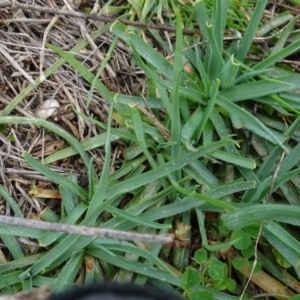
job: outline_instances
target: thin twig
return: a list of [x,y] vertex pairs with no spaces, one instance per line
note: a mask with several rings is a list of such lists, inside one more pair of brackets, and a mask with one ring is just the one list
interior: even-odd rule
[[[253,265],[246,284],[241,295],[239,299],[242,300],[245,293],[253,275],[254,271],[258,261],[257,250],[259,241],[262,233],[263,227],[263,221],[260,225],[260,226],[257,238],[255,243],[254,260]],[[272,195],[275,182],[279,171],[282,164],[283,160],[285,156],[285,152],[283,151],[280,158],[279,162],[273,175],[272,178],[268,195],[266,199],[266,204],[270,202],[271,195]]]
[[[49,23],[44,32],[42,42],[40,54],[40,81],[42,82],[46,80],[46,78],[43,71],[44,59],[44,55],[45,47],[47,40],[47,38],[51,29],[55,24],[57,21],[59,17],[60,16],[55,15]],[[64,7],[63,8],[64,10]]]
[[[121,231],[109,229],[102,229],[91,227],[81,226],[47,222],[20,218],[0,215],[0,224],[19,226],[25,228],[31,228],[50,231],[80,235],[96,237],[109,238],[118,240],[123,241],[128,241],[143,242],[159,244],[167,244],[173,241],[173,235],[162,235],[142,234],[133,232]],[[6,229],[1,226],[0,228],[0,232],[5,232]]]
[[263,227],[263,223],[261,223],[260,226],[257,238],[255,243],[254,256],[254,260],[251,271],[248,278],[247,282],[239,299],[240,300],[242,300],[245,293],[249,285],[257,264],[258,260],[257,251],[258,245],[261,235]]

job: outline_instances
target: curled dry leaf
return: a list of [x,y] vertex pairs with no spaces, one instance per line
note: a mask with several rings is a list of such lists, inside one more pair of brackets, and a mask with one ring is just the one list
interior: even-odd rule
[[54,113],[60,106],[59,102],[56,100],[52,99],[50,100],[46,100],[39,105],[36,111],[36,116],[42,119],[46,119],[53,115]]

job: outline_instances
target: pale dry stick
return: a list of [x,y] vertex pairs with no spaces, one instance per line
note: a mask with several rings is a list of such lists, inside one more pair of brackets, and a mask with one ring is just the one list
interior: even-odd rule
[[[6,178],[4,172],[4,165],[3,160],[1,154],[0,156],[0,178],[1,178],[5,188],[7,189]],[[2,202],[1,200],[0,204]]]
[[[175,236],[169,235],[160,235],[144,234],[132,232],[123,231],[108,229],[104,229],[92,227],[72,225],[65,224],[59,223],[55,223],[40,221],[0,215],[0,224],[10,225],[17,226],[25,228],[31,228],[49,231],[79,235],[95,237],[96,238],[106,238],[115,239],[121,241],[127,241],[142,242],[158,244],[167,244],[172,242]],[[0,233],[6,230],[3,226],[0,229]]]
[[90,13],[92,14],[96,14],[100,9],[99,0],[95,0],[97,1],[95,2],[93,7]]
[[24,76],[30,83],[35,84],[35,83],[32,77],[16,62],[14,58],[12,58],[8,52],[0,45],[0,53],[8,60],[10,64]]
[[[44,160],[45,154],[44,156],[45,152],[45,142],[42,143],[41,154],[41,160],[42,164],[44,164]],[[42,128],[42,140],[45,141],[45,130],[46,129]]]
[[41,19],[43,20],[37,19],[20,18],[16,18],[14,19],[1,19],[0,21],[0,25],[4,25],[6,26],[12,23],[24,23],[37,24],[41,24],[48,23],[52,20],[50,19]]
[[300,62],[298,61],[288,60],[282,59],[284,60],[279,60],[278,63],[282,62],[288,64],[298,66],[300,66]]
[[40,58],[40,62],[39,66],[40,70],[40,78],[41,84],[45,79],[46,81],[46,78],[43,72],[44,58],[44,54],[45,46],[47,38],[48,35],[51,29],[55,24],[57,21],[59,17],[58,15],[55,15],[50,22],[46,28],[44,34],[43,33],[43,38],[41,47]]
[[262,231],[263,227],[263,225],[261,222],[257,238],[255,243],[254,256],[254,260],[252,268],[248,278],[247,282],[239,299],[240,300],[242,300],[245,293],[249,285],[254,272],[255,268],[257,264],[258,259],[257,254],[258,243],[261,236]]
[[[5,171],[5,173],[11,176],[11,178],[13,178],[17,176],[21,176],[26,178],[38,181],[50,182],[51,184],[52,182],[53,181],[45,176],[39,174],[38,172],[26,170],[21,170],[13,168],[6,168]],[[0,152],[0,158],[3,153],[4,152]],[[1,172],[1,167],[0,170]]]
[[[171,53],[172,52],[174,52],[173,46],[171,40],[171,39],[168,32],[166,31],[164,31],[164,34],[167,41],[169,45]],[[164,25],[164,20],[160,14],[158,17],[158,21],[162,24]]]
[[[253,275],[254,271],[258,261],[257,251],[258,245],[262,232],[263,227],[263,223],[261,223],[260,226],[257,238],[255,243],[254,256],[254,260],[253,265],[246,284],[240,297],[239,300],[242,300],[245,293]],[[283,151],[280,158],[279,162],[273,175],[268,195],[266,199],[266,204],[269,203],[271,195],[272,195],[275,182],[279,171],[282,164],[283,160],[285,156],[285,152]]]
[[117,146],[114,151],[112,157],[110,167],[109,174],[112,174],[114,172],[116,164],[115,163],[120,151],[119,150],[119,146]]
[[[44,33],[41,47],[40,58],[40,81],[42,82],[46,79],[43,72],[44,58],[45,45],[46,43],[47,37],[51,29],[55,24],[58,20],[59,16],[57,15],[55,15],[50,22],[46,28],[46,29]],[[66,5],[62,7],[63,10],[66,9]]]

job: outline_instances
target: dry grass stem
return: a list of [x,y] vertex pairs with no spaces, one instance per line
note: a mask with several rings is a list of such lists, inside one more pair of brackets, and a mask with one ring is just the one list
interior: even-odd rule
[[[57,232],[88,236],[102,238],[109,238],[118,240],[123,241],[128,241],[143,242],[159,244],[167,244],[173,242],[173,235],[159,235],[145,234],[123,231],[114,230],[110,229],[102,229],[83,226],[79,226],[56,223],[45,222],[41,221],[25,219],[0,215],[0,224],[19,226],[25,228],[31,228]],[[5,230],[3,227],[0,231]]]

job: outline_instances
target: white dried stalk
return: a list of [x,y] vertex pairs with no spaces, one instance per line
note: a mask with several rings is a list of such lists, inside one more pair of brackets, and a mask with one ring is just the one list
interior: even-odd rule
[[[143,242],[159,244],[167,244],[173,241],[173,235],[161,235],[143,234],[132,232],[123,231],[108,229],[103,229],[91,227],[65,224],[59,223],[55,223],[33,220],[14,217],[0,215],[0,224],[12,225],[21,227],[38,229],[57,232],[88,236],[96,237],[109,238],[118,240],[123,241],[128,241]],[[0,234],[2,230],[0,225]]]

